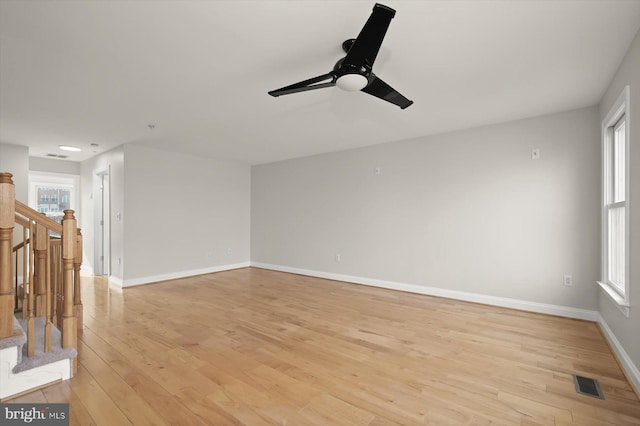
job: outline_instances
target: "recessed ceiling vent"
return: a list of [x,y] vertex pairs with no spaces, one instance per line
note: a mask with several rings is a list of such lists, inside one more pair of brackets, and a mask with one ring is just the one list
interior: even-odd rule
[[58,154],[47,153],[46,156],[47,157],[57,158],[64,159],[68,158],[68,155],[64,155]]
[[575,387],[577,393],[590,396],[601,399],[605,399],[602,391],[597,380],[595,379],[583,377],[581,376],[573,375],[573,379]]

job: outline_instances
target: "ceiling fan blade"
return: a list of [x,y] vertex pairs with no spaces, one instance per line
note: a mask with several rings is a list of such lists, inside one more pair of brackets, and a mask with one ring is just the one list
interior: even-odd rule
[[[306,80],[278,89],[268,92],[269,95],[276,97],[283,95],[300,92],[335,86],[335,76],[331,73],[326,74]],[[320,83],[327,80],[332,80],[328,82]]]
[[413,101],[409,100],[379,78],[373,74],[371,74],[371,79],[369,84],[360,91],[362,91],[396,105],[403,109],[408,107],[413,104]]
[[369,68],[372,67],[391,21],[395,15],[395,10],[386,6],[375,3],[372,14],[367,21],[353,44],[349,50],[343,62],[344,65],[352,65],[360,67],[366,64]]

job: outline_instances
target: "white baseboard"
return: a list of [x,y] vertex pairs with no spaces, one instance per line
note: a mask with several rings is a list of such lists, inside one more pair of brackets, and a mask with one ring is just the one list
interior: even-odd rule
[[81,273],[85,273],[85,274],[93,276],[94,274],[93,266],[87,265],[83,263],[81,266]]
[[110,276],[109,281],[117,286],[124,288],[158,282],[206,274],[230,270],[248,267],[250,266],[250,262],[243,262],[239,263],[222,265],[204,268],[157,275],[131,279],[121,279]]
[[597,321],[606,338],[613,349],[617,358],[625,371],[627,377],[635,389],[636,394],[640,396],[640,371],[628,355],[619,341],[602,316],[598,312],[598,319]]
[[121,278],[111,275],[109,276],[108,277],[108,281],[109,283],[114,285],[117,287],[122,288],[123,286],[123,281]]
[[599,316],[597,311],[541,303],[481,294],[403,283],[324,272],[256,262],[251,262],[251,266],[260,268],[316,277],[359,284],[395,290],[472,302],[533,312],[560,316],[596,322]]

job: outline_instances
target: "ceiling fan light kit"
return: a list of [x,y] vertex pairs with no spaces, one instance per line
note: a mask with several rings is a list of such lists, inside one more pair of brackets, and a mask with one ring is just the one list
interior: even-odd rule
[[336,85],[340,88],[346,91],[359,91],[366,87],[368,83],[368,79],[364,75],[358,74],[345,74],[345,75],[338,77],[336,81]]
[[373,8],[373,12],[367,21],[356,39],[348,39],[341,46],[347,55],[336,63],[332,71],[326,74],[306,80],[268,92],[272,96],[277,97],[283,95],[335,86],[347,91],[361,91],[396,105],[403,109],[414,103],[402,95],[374,74],[372,68],[385,35],[391,21],[395,15],[395,10],[386,6],[376,3]]

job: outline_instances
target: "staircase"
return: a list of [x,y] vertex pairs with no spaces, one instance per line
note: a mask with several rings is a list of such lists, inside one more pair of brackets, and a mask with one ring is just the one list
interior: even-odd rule
[[71,378],[77,370],[77,331],[82,329],[82,307],[80,291],[80,268],[82,261],[82,237],[72,210],[65,210],[61,225],[14,199],[15,189],[10,173],[0,173],[0,402],[53,383]]

